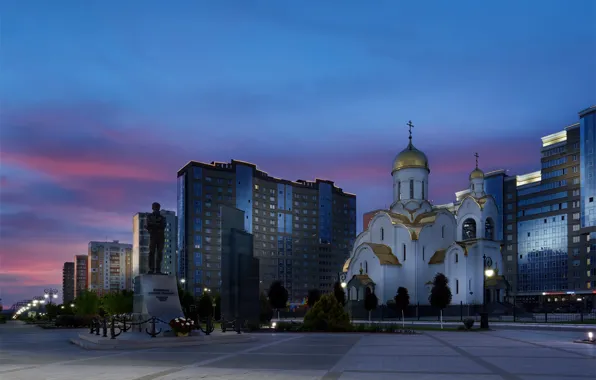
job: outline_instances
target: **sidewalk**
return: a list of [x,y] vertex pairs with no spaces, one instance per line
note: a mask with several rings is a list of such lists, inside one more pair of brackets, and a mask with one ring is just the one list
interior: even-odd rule
[[[507,327],[533,329],[541,329],[576,330],[580,329],[587,330],[596,330],[596,324],[578,324],[556,323],[533,323],[505,322],[489,321],[489,326],[500,327]],[[352,324],[391,324],[402,325],[402,322],[397,320],[389,321],[352,320]],[[440,322],[436,321],[405,321],[405,327],[418,325],[421,326],[440,326]],[[303,318],[283,319],[272,319],[271,322],[296,322],[301,323],[303,322]],[[462,321],[446,321],[442,323],[445,326],[458,326],[462,325]],[[480,323],[477,320],[476,323]]]

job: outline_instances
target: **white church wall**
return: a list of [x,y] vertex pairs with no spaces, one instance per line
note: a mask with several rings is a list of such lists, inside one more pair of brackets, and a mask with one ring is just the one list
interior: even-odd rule
[[379,303],[386,304],[388,300],[393,300],[399,286],[404,286],[400,284],[400,276],[402,272],[403,274],[403,269],[398,266],[391,266],[387,265],[383,267],[384,279],[383,284],[383,288],[377,292],[377,296],[379,299]]
[[457,245],[453,245],[447,252],[445,258],[445,274],[449,281],[449,285],[452,292],[452,304],[455,305],[461,302],[466,302],[467,298],[466,296],[467,292],[467,268],[468,258],[461,247]]
[[[394,201],[412,199],[427,199],[428,191],[428,171],[424,169],[414,168],[408,168],[397,171],[393,175],[394,193]],[[410,180],[414,181],[413,197],[410,193]],[[398,189],[400,189],[401,195],[398,194]],[[423,194],[423,186],[424,188],[424,197]]]
[[457,230],[456,235],[458,241],[466,240],[463,235],[463,226],[464,222],[468,219],[473,219],[476,224],[476,237],[484,237],[484,225],[480,208],[478,204],[474,199],[470,198],[466,198],[459,207],[457,211]]
[[369,234],[369,242],[387,245],[391,247],[395,240],[395,236],[396,232],[390,216],[386,213],[381,212],[372,219],[370,223]]
[[[370,242],[370,231],[366,230],[359,234],[354,243],[353,247],[352,256],[357,248],[363,243],[366,242]],[[365,229],[368,226],[364,226]]]

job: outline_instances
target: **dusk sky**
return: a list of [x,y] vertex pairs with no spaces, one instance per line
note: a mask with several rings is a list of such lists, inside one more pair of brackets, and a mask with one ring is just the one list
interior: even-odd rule
[[82,1],[0,0],[1,175],[0,240],[0,297],[6,307],[19,300],[39,295],[51,284],[61,290],[62,264],[87,251],[88,241],[109,239],[132,243],[132,215],[149,210],[153,200],[175,211],[177,170],[189,161],[249,160],[271,175],[291,179],[329,178],[346,191],[356,193],[360,232],[362,212],[391,204],[391,165],[394,156],[407,145],[407,120],[415,123],[413,143],[430,157],[430,194],[435,203],[452,202],[455,191],[465,188],[478,151],[481,166],[485,171],[503,168],[516,175],[539,169],[540,136],[556,132],[578,120],[577,112],[596,103],[596,2],[592,0],[528,1],[405,1],[313,0]]

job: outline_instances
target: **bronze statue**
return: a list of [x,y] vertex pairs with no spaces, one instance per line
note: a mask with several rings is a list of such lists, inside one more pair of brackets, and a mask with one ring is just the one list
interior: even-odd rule
[[163,254],[166,222],[165,217],[161,215],[160,211],[161,205],[155,201],[152,205],[153,212],[147,216],[147,220],[145,228],[150,234],[149,251],[149,270],[148,274],[161,274],[161,266],[163,258]]

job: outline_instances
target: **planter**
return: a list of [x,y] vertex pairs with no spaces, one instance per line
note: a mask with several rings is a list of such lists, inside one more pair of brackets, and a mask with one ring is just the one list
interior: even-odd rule
[[185,337],[189,336],[189,332],[183,333],[185,332],[176,332],[176,336],[179,337]]

